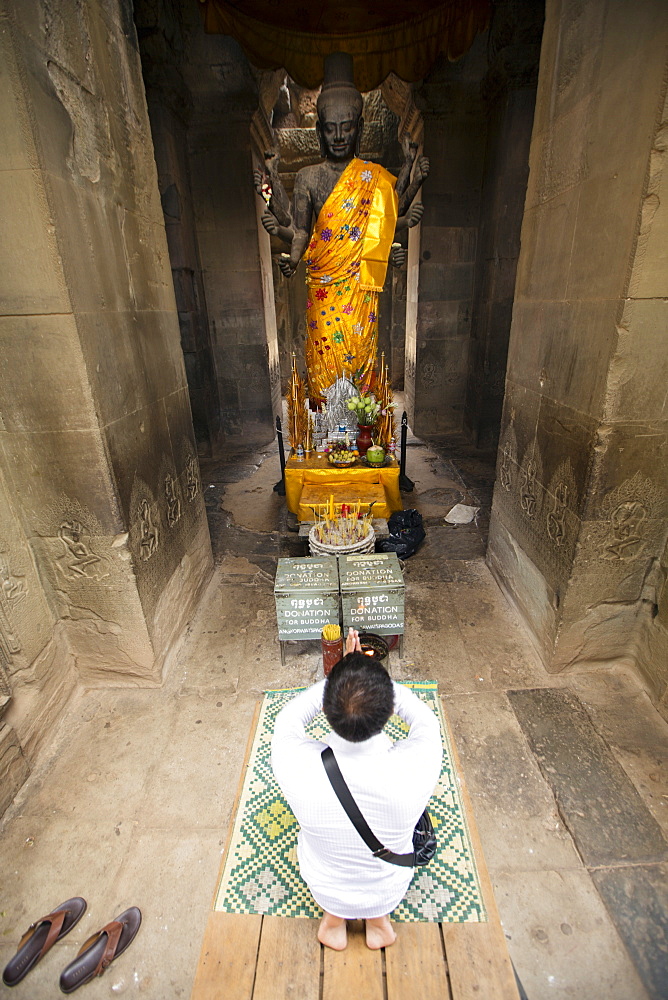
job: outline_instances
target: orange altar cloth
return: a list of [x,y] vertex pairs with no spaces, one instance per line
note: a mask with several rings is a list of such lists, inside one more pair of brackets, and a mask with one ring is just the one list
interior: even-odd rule
[[362,502],[362,511],[366,510],[368,504],[374,501],[373,516],[377,518],[388,518],[392,513],[403,509],[399,488],[399,463],[393,458],[387,466],[376,469],[357,463],[350,467],[341,469],[332,466],[325,455],[317,455],[301,461],[292,456],[286,461],[285,476],[286,500],[289,510],[297,515],[300,521],[314,521],[312,506],[328,503],[333,494],[335,504]]

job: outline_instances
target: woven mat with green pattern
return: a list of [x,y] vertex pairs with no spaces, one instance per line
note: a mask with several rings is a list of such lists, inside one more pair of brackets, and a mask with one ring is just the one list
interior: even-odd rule
[[[292,917],[320,917],[322,913],[299,874],[296,852],[298,825],[271,772],[270,752],[274,721],[282,706],[301,689],[267,690],[262,704],[229,846],[214,906],[216,911],[240,914],[255,913]],[[435,857],[427,866],[417,869],[404,899],[391,915],[398,922],[457,922],[486,920],[478,876],[452,760],[451,742],[435,683],[426,681],[406,684],[437,713],[440,722],[444,753],[442,772],[428,808],[438,837],[438,849]],[[324,739],[331,729],[321,712],[308,727],[308,732],[314,739]],[[396,716],[392,716],[385,730],[392,740],[404,738],[408,727]]]

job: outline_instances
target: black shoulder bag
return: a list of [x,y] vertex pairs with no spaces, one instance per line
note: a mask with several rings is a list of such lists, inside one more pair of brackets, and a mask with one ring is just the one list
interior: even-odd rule
[[358,833],[374,856],[394,865],[410,867],[426,865],[434,856],[438,844],[429,815],[426,808],[418,820],[413,833],[413,852],[401,855],[395,853],[384,847],[371,830],[358,807],[342,775],[331,747],[326,747],[321,755],[327,775],[339,800]]

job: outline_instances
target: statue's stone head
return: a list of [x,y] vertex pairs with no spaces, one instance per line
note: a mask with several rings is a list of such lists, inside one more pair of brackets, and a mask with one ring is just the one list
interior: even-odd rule
[[348,161],[358,152],[363,124],[362,112],[363,100],[353,81],[353,59],[348,53],[336,52],[326,57],[325,61],[323,86],[317,101],[318,121],[316,127],[323,155],[329,159],[338,162]]

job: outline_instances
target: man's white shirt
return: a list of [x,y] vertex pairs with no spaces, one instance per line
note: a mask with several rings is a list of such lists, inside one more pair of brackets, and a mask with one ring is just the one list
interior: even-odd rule
[[325,681],[321,681],[293,698],[278,714],[272,744],[272,767],[277,780],[300,825],[298,855],[301,874],[319,905],[330,914],[351,919],[380,917],[392,911],[404,896],[415,869],[395,866],[374,857],[353,826],[333,790],[320,757],[325,744],[331,746],[344,778],[369,826],[384,846],[399,854],[411,852],[413,828],[429,799],[440,774],[442,751],[439,722],[432,710],[405,686],[394,684],[394,711],[410,726],[408,736],[394,744],[383,732],[362,743],[350,743],[332,732],[323,743],[306,736],[305,727],[322,708]]

